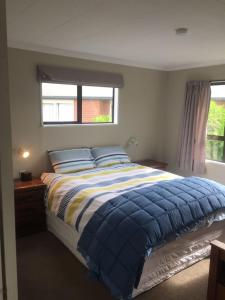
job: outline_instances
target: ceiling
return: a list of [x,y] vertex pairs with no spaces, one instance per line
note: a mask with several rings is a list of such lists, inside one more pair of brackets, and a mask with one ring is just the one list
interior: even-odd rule
[[[12,47],[76,57],[155,69],[166,70],[186,69],[193,67],[215,65],[225,63],[225,0],[6,0],[7,6],[8,45]],[[174,29],[179,27],[186,27],[190,30],[186,36],[177,36]]]

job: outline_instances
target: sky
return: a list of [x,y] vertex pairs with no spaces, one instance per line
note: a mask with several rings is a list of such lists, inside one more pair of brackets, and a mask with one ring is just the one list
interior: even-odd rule
[[[42,95],[45,96],[77,96],[77,87],[76,85],[68,84],[62,84],[46,83],[42,83]],[[104,87],[83,86],[82,90],[82,94],[84,97],[87,96],[91,96],[112,97],[112,88]],[[212,85],[211,88],[211,97],[214,98],[225,98],[225,85]]]
[[[68,84],[64,84],[46,83],[42,83],[42,96],[77,96],[77,87],[76,85]],[[91,96],[93,97],[97,96],[104,97],[112,97],[113,89],[109,87],[99,87],[87,86],[83,86],[82,89],[82,95],[85,97]]]
[[225,84],[223,85],[212,85],[211,88],[211,98],[225,98]]

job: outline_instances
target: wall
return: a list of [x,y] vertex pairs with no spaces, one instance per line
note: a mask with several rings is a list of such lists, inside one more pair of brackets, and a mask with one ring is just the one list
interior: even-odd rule
[[0,230],[1,254],[0,261],[4,260],[3,264],[0,263],[0,273],[3,269],[3,275],[0,284],[0,299],[16,300],[18,299],[17,288],[17,276],[16,253],[15,228],[14,204],[12,171],[12,160],[11,137],[10,114],[9,86],[8,81],[8,65],[6,31],[5,1],[0,1]]
[[[133,160],[146,158],[150,157],[159,159],[162,158],[162,150],[160,146],[162,142],[161,129],[163,118],[161,102],[163,98],[164,88],[167,78],[167,73],[164,72],[97,62],[65,57],[15,49],[9,49],[9,67],[12,124],[12,132],[14,152],[14,177],[18,177],[19,170],[27,169],[32,171],[36,176],[48,168],[48,162],[46,152],[49,149],[55,149],[73,147],[118,144],[125,145],[130,136],[136,136],[139,142],[139,145],[128,150]],[[109,71],[121,73],[124,77],[125,86],[119,91],[119,125],[95,126],[79,126],[79,125],[60,127],[41,127],[40,87],[36,79],[36,66],[39,64],[44,64],[68,67],[75,67],[88,69]],[[29,160],[25,161],[19,158],[15,150],[21,146],[27,146],[31,151],[31,156]]]
[[[176,166],[176,159],[178,139],[181,123],[186,81],[191,80],[225,80],[225,65],[170,72],[164,72],[84,60],[15,49],[9,49],[9,66],[12,124],[12,130],[14,153],[14,177],[18,177],[19,170],[27,169],[33,171],[34,175],[38,175],[43,171],[49,168],[46,152],[49,149],[56,149],[73,147],[118,144],[125,145],[127,140],[130,136],[136,136],[139,142],[138,146],[131,147],[128,151],[133,160],[148,158],[160,159],[169,162],[169,170],[178,173]],[[81,126],[51,127],[41,127],[40,123],[41,113],[39,84],[36,79],[36,64],[48,64],[116,72],[123,74],[125,83],[124,88],[120,90],[119,99],[119,124],[103,126]],[[225,165],[212,162],[208,162],[206,176],[225,183]],[[15,151],[20,146],[27,146],[31,151],[31,157],[28,161],[21,160]]]
[[[220,65],[222,66],[218,66],[199,68],[179,71],[169,72],[168,76],[167,87],[167,95],[164,100],[164,121],[164,136],[163,138],[164,142],[163,146],[164,150],[163,156],[165,160],[169,162],[169,169],[172,171],[177,173],[176,163],[177,147],[179,136],[180,129],[182,122],[182,115],[184,103],[185,95],[185,86],[187,81],[192,80],[225,80],[225,65]],[[214,179],[220,182],[225,184],[225,164],[221,163],[212,162],[208,161],[206,165],[207,165],[207,172],[206,177]],[[183,175],[189,175],[188,173]]]

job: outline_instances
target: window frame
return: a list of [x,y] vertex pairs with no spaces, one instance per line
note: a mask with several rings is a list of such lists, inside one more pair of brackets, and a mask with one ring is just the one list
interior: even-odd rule
[[[112,88],[113,92],[112,99],[112,113],[111,118],[112,116],[112,121],[110,122],[82,122],[82,106],[83,108],[82,87],[85,86],[90,86],[88,85],[78,85],[75,83],[70,83],[54,82],[42,81],[40,85],[41,110],[41,122],[42,126],[61,125],[104,125],[109,124],[113,125],[117,124],[116,122],[115,113],[116,115],[115,106],[116,108],[115,101],[115,89],[119,89],[117,88],[108,86],[110,87],[107,88]],[[46,123],[43,119],[43,104],[42,99],[43,101],[42,94],[42,84],[44,83],[61,84],[65,85],[67,84],[71,85],[72,84],[76,88],[77,86],[77,121],[46,121]],[[105,86],[95,86],[98,87],[107,87]]]
[[[209,159],[207,158],[208,160],[217,162],[221,163],[225,163],[225,126],[224,128],[224,134],[223,136],[219,135],[211,135],[207,134],[207,141],[220,141],[224,142],[223,155],[223,159],[222,161],[218,160]],[[211,83],[210,81],[210,86],[217,85],[224,85],[225,87],[225,81],[212,81]],[[210,101],[211,103],[211,99],[212,99],[211,97]]]

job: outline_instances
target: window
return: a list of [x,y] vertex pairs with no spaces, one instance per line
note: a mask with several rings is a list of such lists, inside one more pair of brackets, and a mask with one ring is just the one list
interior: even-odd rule
[[112,123],[113,121],[113,110],[114,94],[114,90],[113,88],[103,87],[83,86],[82,89],[82,119],[84,123]]
[[110,87],[84,86],[72,84],[63,84],[42,82],[41,84],[42,96],[42,120],[43,124],[86,124],[109,123],[116,123],[117,99],[118,89]]
[[225,162],[225,83],[221,84],[222,83],[215,83],[211,85],[211,100],[208,120],[207,129],[206,155],[207,159]]
[[62,84],[42,83],[42,118],[44,124],[59,123],[70,123],[77,122],[77,86],[68,84]]

